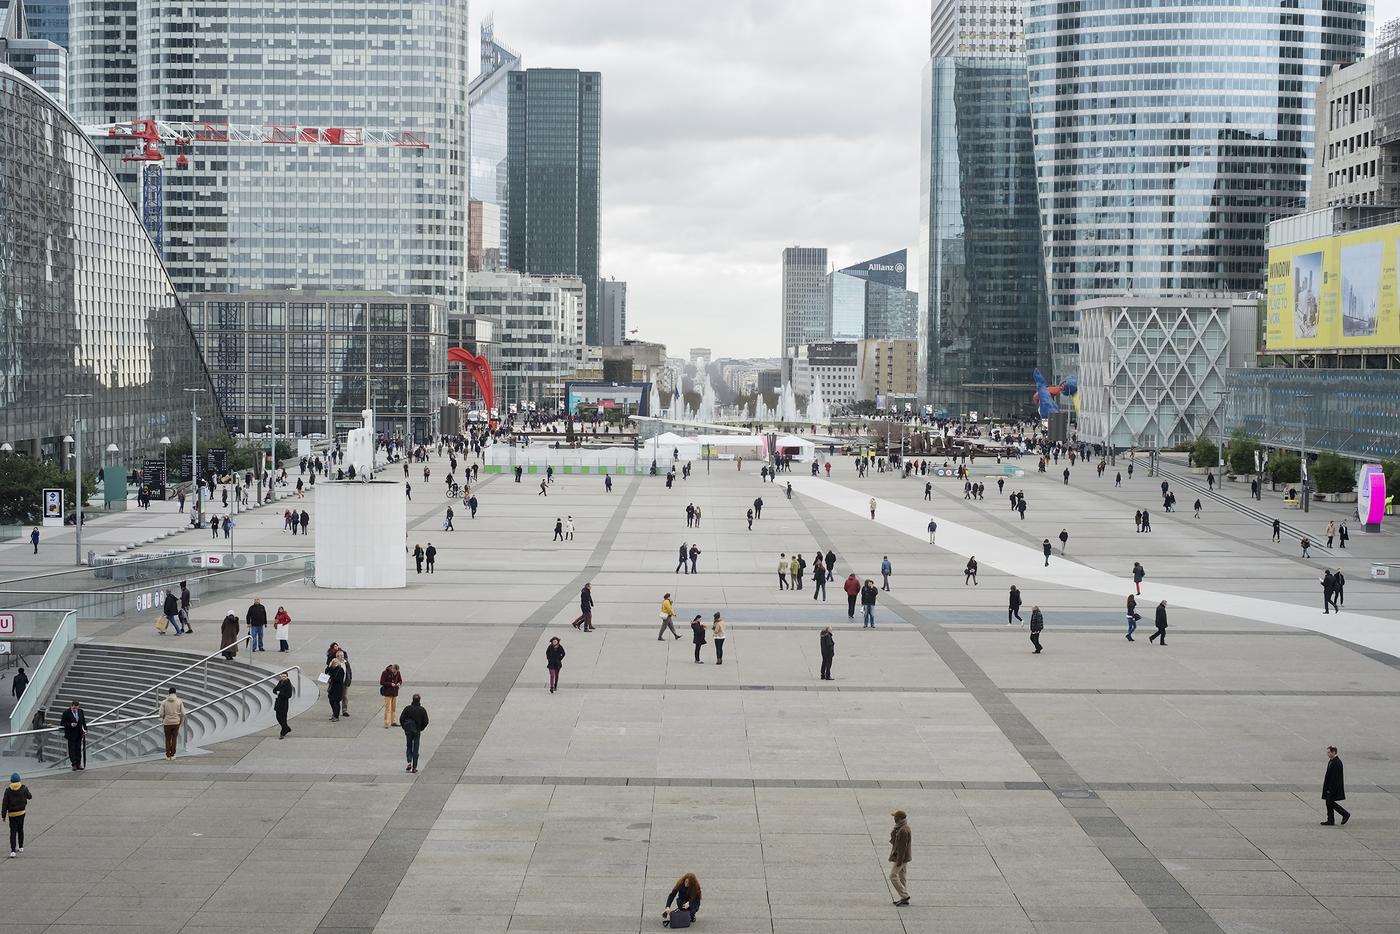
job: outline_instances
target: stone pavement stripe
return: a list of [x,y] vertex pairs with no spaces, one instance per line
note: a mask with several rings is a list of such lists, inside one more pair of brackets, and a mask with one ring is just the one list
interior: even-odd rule
[[[1139,891],[1115,864],[1115,870],[1169,934],[1220,934],[1224,932],[1107,804],[1100,798],[1006,694],[945,629],[886,593],[881,594],[884,604],[917,628],[937,655],[967,689],[995,725],[1062,804],[1109,861],[1131,859],[1137,868],[1148,867],[1158,881],[1151,892]],[[834,542],[800,496],[791,503],[817,542]]]
[[344,934],[348,931],[373,931],[445,805],[454,787],[460,782],[474,754],[534,650],[541,631],[577,594],[579,589],[600,568],[641,486],[640,478],[634,477],[624,492],[583,569],[520,624],[435,751],[431,759],[343,888],[344,897],[336,901],[323,917],[317,928],[318,934]]
[[[471,520],[470,511],[461,502],[460,497],[450,501],[442,493],[446,487],[440,487],[439,498],[437,502],[440,508],[430,508],[427,514],[416,520],[410,520],[405,526],[410,531],[422,529],[431,520],[435,520],[440,527],[445,520],[445,513],[448,506],[454,506],[454,527],[466,515],[468,524]],[[477,491],[498,479],[500,475],[488,475],[485,479],[479,480],[472,490]],[[432,503],[434,497],[430,494],[427,502]]]

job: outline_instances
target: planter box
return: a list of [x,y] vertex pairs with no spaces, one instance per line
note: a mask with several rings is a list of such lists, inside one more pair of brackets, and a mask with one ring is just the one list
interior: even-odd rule
[[1353,503],[1357,502],[1357,494],[1354,490],[1353,492],[1335,493],[1320,493],[1314,494],[1314,499],[1320,502],[1347,503]]

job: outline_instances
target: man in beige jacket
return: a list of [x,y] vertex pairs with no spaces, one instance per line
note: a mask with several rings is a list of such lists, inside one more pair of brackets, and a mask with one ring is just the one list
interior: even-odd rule
[[182,700],[177,697],[176,688],[171,686],[167,697],[161,701],[158,707],[158,714],[162,723],[164,732],[166,760],[171,760],[175,757],[179,732],[186,718],[185,710]]
[[888,861],[892,864],[889,875],[890,882],[898,897],[893,903],[897,906],[905,906],[909,904],[909,895],[906,887],[907,881],[907,864],[911,861],[912,849],[912,837],[906,814],[903,810],[897,810],[891,814],[895,821],[890,836],[891,849]]

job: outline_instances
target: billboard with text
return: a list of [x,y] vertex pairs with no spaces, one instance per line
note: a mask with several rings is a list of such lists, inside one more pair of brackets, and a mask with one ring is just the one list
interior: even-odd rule
[[1400,223],[1270,248],[1269,254],[1266,347],[1270,350],[1314,349],[1400,346],[1400,264],[1397,260],[1397,243],[1400,239]]

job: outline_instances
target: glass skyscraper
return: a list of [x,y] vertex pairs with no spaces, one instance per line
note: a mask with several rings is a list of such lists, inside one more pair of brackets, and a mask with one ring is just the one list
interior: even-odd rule
[[1129,292],[1252,291],[1264,289],[1266,221],[1303,207],[1311,167],[1316,87],[1333,66],[1362,58],[1372,7],[1368,0],[1300,0],[1271,8],[1238,0],[1176,5],[1145,5],[1135,0],[1026,0],[1025,29],[1040,210],[1043,221],[1055,375],[1075,373],[1078,349],[1077,301]]
[[26,0],[23,4],[27,21],[27,29],[29,38],[48,41],[67,49],[69,42],[69,0]]
[[234,145],[200,142],[188,148],[189,168],[169,167],[165,173],[165,260],[181,293],[284,289],[347,289],[440,297],[456,308],[463,301],[467,200],[467,4],[448,0],[288,0],[279,4],[186,6],[142,3],[137,113],[177,121],[316,127],[351,127],[422,132],[430,148],[311,145]]
[[509,182],[509,267],[526,274],[579,276],[586,288],[586,343],[593,346],[600,343],[599,311],[601,74],[570,69],[527,69],[508,73],[507,155]]
[[917,295],[905,288],[907,277],[907,251],[901,250],[830,272],[826,277],[825,288],[829,308],[830,338],[837,341],[871,338],[889,340],[905,339],[912,340],[917,337]]
[[[72,449],[62,439],[74,433],[74,418],[82,412],[85,467],[99,468],[107,444],[116,444],[128,466],[144,455],[160,456],[160,437],[190,437],[192,399],[209,432],[224,428],[216,395],[175,291],[136,212],[80,127],[29,79],[0,64],[0,439],[29,457],[60,460]],[[69,394],[91,394],[81,401],[64,397]]]
[[973,411],[1003,416],[1026,412],[1033,392],[1032,371],[1045,360],[1046,304],[1025,63],[1019,56],[1008,54],[993,58],[946,56],[932,59],[924,70],[919,253],[924,268],[919,301],[920,394],[936,410],[958,415]]
[[828,299],[825,279],[828,261],[827,249],[795,246],[784,249],[782,255],[782,356],[787,356],[793,347],[816,341],[829,341],[832,333],[831,310]]
[[500,256],[491,256],[488,248],[483,248],[484,259],[478,269],[509,268],[509,179],[507,143],[508,101],[507,74],[521,69],[521,56],[494,38],[494,22],[489,19],[481,24],[480,45],[481,72],[469,85],[470,141],[470,198],[496,208],[482,212],[488,219],[495,221],[499,229],[499,239],[486,235],[485,242],[497,242]]

